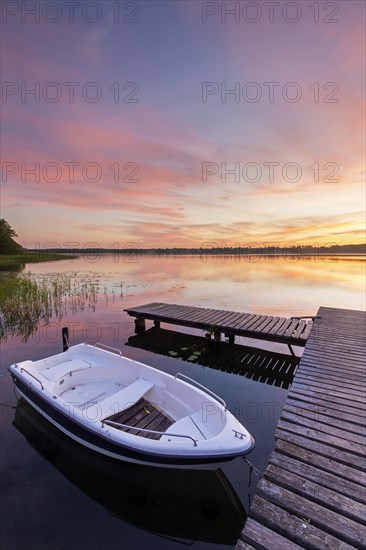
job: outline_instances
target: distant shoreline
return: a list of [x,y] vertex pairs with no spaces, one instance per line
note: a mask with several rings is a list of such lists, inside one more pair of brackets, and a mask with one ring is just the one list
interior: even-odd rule
[[138,256],[158,256],[162,257],[193,256],[199,257],[205,261],[207,257],[231,257],[237,259],[241,257],[250,259],[254,257],[273,258],[310,258],[314,259],[321,258],[361,257],[366,257],[366,245],[346,245],[330,247],[298,247],[280,248],[274,247],[250,248],[235,248],[165,249],[160,248],[152,249],[127,248],[121,249],[88,248],[69,250],[64,249],[28,250],[20,254],[0,254],[0,267],[20,264],[72,260],[82,257],[94,258],[109,255],[130,257],[131,261]]

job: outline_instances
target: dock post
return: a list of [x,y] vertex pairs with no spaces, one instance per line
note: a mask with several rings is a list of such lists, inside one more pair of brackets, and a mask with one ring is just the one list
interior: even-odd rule
[[228,343],[233,344],[235,343],[235,335],[231,334],[225,334],[225,337],[228,338]]
[[69,331],[68,327],[62,327],[62,338],[63,352],[67,351],[69,347]]
[[296,355],[293,350],[291,345],[289,344],[288,343],[288,347],[292,356],[296,357]]
[[135,332],[137,333],[145,331],[146,327],[145,322],[145,320],[146,319],[137,317],[134,321],[135,325]]
[[220,343],[221,341],[221,333],[219,332],[214,332],[214,340],[215,342]]
[[154,320],[154,325],[156,328],[160,328],[160,321],[156,320]]

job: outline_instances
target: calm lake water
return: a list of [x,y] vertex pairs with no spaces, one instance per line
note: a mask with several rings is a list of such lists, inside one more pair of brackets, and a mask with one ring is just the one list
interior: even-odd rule
[[[77,549],[82,550],[176,549],[189,545],[197,549],[234,548],[255,490],[257,479],[242,459],[237,459],[215,473],[154,469],[106,460],[88,452],[61,436],[22,403],[17,408],[11,378],[3,376],[1,380],[1,519],[0,546],[9,550]],[[10,363],[28,359],[38,359],[62,351],[61,326],[69,326],[71,344],[98,341],[122,349],[124,354],[170,373],[182,372],[202,383],[224,398],[229,408],[254,436],[257,445],[248,458],[262,472],[274,445],[274,431],[287,394],[287,389],[254,381],[240,375],[206,367],[128,344],[134,334],[133,320],[122,310],[136,305],[156,301],[276,315],[316,315],[319,305],[364,310],[365,257],[313,258],[186,256],[169,257],[104,255],[50,263],[31,264],[24,267],[40,278],[52,278],[63,273],[76,279],[98,282],[99,290],[96,304],[73,313],[69,309],[61,320],[54,316],[47,325],[39,325],[26,343],[14,335],[1,344],[1,374],[6,375]],[[237,344],[288,353],[286,346],[240,339]],[[198,330],[164,326],[180,334],[185,333],[188,338],[203,335]]]

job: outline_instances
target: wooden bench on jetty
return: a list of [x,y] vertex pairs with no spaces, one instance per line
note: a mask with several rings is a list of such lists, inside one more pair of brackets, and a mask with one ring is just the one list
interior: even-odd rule
[[313,317],[294,317],[288,318],[284,317],[244,313],[192,306],[163,303],[151,303],[124,310],[130,315],[135,317],[135,328],[137,332],[145,329],[145,319],[153,320],[156,326],[160,326],[161,322],[200,329],[212,332],[216,341],[220,341],[222,332],[228,337],[230,342],[234,342],[235,336],[239,336],[270,341],[287,344],[293,356],[292,345],[304,347],[313,325]]
[[366,333],[365,312],[321,307],[310,334],[275,433],[276,442],[267,467],[261,478],[236,550],[296,550],[304,548],[315,550],[346,550],[366,548],[366,371]]

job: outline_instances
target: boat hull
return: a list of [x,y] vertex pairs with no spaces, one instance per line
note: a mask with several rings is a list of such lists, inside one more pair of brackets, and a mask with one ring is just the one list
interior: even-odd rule
[[139,362],[87,344],[79,344],[70,348],[66,352],[33,362],[28,360],[9,367],[15,387],[21,396],[40,414],[71,439],[96,452],[115,459],[159,467],[216,469],[226,462],[251,451],[255,442],[249,433],[228,410],[223,400],[209,389],[179,373],[174,376]]
[[72,419],[67,415],[58,410],[54,407],[37,392],[33,387],[28,385],[12,372],[12,378],[18,393],[22,397],[39,413],[66,435],[75,441],[92,450],[115,459],[143,465],[172,468],[217,469],[236,457],[231,454],[226,456],[221,454],[218,456],[197,455],[193,457],[191,456],[177,456],[158,454],[154,454],[151,452],[144,452],[128,446],[123,445],[104,437]]

